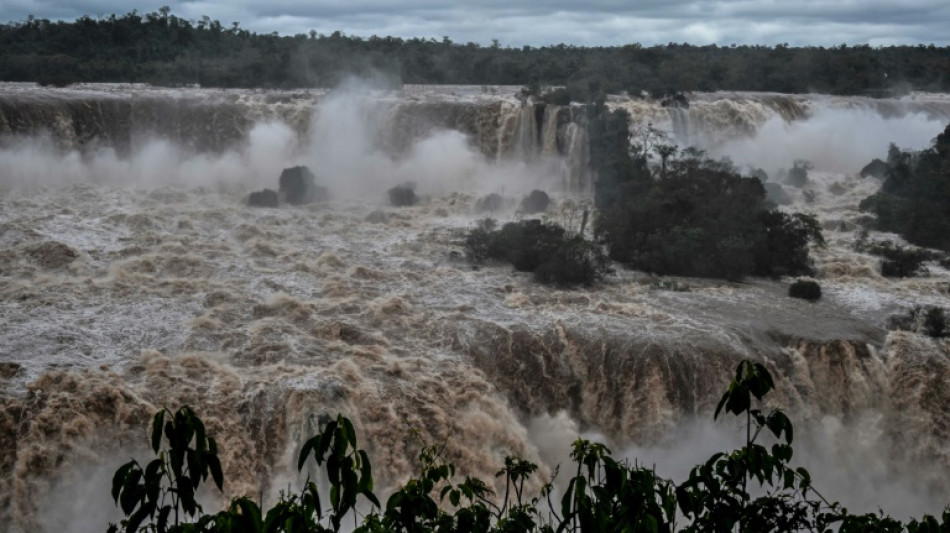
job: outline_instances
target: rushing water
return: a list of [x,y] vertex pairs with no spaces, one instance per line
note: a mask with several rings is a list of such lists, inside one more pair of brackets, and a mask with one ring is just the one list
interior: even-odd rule
[[[479,216],[472,207],[479,194],[501,192],[513,207],[493,216],[510,221],[518,196],[538,186],[556,194],[557,205],[546,215],[576,229],[589,192],[583,129],[566,107],[523,105],[512,88],[410,87],[400,92],[297,92],[170,90],[118,85],[56,90],[13,84],[0,86],[0,317],[0,521],[15,531],[100,531],[115,511],[108,494],[110,473],[131,455],[142,457],[150,417],[159,406],[193,405],[221,443],[227,495],[263,494],[266,501],[298,478],[292,466],[295,449],[326,414],[346,413],[355,423],[384,487],[407,476],[422,442],[442,443],[460,471],[491,479],[507,453],[542,462],[544,476],[565,459],[568,443],[580,433],[605,439],[618,450],[680,477],[689,466],[735,441],[732,423],[710,423],[711,411],[739,358],[766,360],[779,380],[772,404],[787,409],[799,429],[796,457],[815,470],[816,485],[856,509],[906,513],[937,512],[950,498],[949,344],[911,332],[887,331],[888,318],[918,305],[950,305],[950,273],[935,265],[925,278],[882,279],[873,257],[852,250],[862,215],[856,205],[880,185],[855,174],[869,158],[883,156],[889,141],[910,148],[926,146],[950,117],[950,100],[930,94],[897,101],[744,94],[696,95],[688,111],[619,97],[609,102],[673,135],[774,175],[800,157],[816,163],[805,188],[785,187],[795,210],[814,212],[824,224],[828,247],[814,250],[824,297],[815,305],[785,296],[787,282],[752,280],[742,284],[693,279],[674,279],[690,291],[660,290],[656,277],[620,268],[599,287],[569,291],[542,287],[504,266],[472,269],[460,256],[460,236]],[[307,163],[333,194],[332,203],[262,210],[243,204],[248,191],[275,185],[282,167]],[[415,181],[424,201],[410,209],[385,206],[385,189],[406,181]]]

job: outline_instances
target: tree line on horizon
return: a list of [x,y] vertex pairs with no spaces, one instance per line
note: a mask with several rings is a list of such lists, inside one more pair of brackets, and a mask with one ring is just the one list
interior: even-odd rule
[[334,86],[347,76],[374,75],[398,84],[552,85],[574,87],[572,94],[649,93],[655,96],[677,92],[727,90],[879,96],[898,94],[911,90],[950,92],[950,48],[931,45],[874,47],[868,45],[827,47],[753,46],[731,46],[675,44],[644,46],[638,43],[608,47],[582,47],[564,44],[518,48],[453,42],[448,36],[441,39],[348,36],[338,31],[326,35],[315,32],[287,36],[253,33],[234,22],[227,26],[206,16],[196,22],[173,15],[167,6],[156,12],[79,18],[71,22],[35,18],[0,24],[0,81],[33,81],[50,85],[66,85],[77,82],[137,82],[168,86],[297,88]]

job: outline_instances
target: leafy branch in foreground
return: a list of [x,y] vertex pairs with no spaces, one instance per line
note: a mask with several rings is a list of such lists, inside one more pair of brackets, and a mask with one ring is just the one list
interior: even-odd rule
[[[520,533],[611,532],[648,533],[724,531],[757,532],[811,531],[936,533],[950,531],[950,508],[939,519],[928,515],[904,524],[884,514],[853,515],[840,505],[829,501],[813,488],[809,471],[791,466],[794,430],[791,421],[781,410],[762,408],[763,400],[776,386],[765,365],[743,360],[717,406],[713,418],[731,414],[744,420],[745,440],[741,449],[717,453],[692,469],[687,480],[678,485],[647,468],[613,458],[606,445],[581,439],[574,442],[570,456],[576,467],[556,507],[553,501],[556,489],[547,481],[534,496],[525,493],[539,467],[530,462],[509,455],[495,477],[504,477],[504,495],[498,498],[484,481],[468,476],[457,482],[455,465],[444,461],[438,448],[424,447],[419,457],[422,470],[389,497],[383,510],[373,491],[372,471],[367,453],[359,448],[353,423],[341,415],[302,445],[297,466],[300,471],[311,458],[325,469],[329,483],[328,496],[322,495],[316,483],[308,479],[298,494],[284,494],[266,514],[249,498],[236,498],[226,509],[207,516],[194,498],[198,488],[209,476],[220,490],[223,480],[216,443],[190,408],[183,407],[174,413],[164,408],[154,416],[151,446],[157,457],[143,468],[134,460],[120,467],[113,478],[112,497],[127,517],[120,523],[125,532],[238,532],[242,533],[339,532],[345,517],[352,514],[355,533]],[[371,507],[362,517],[357,510],[361,496]],[[678,530],[677,518],[686,519]],[[111,524],[110,533],[120,528]]]

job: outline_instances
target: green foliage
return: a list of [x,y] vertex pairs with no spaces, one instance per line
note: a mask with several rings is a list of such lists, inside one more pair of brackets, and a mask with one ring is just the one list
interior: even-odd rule
[[[824,244],[818,222],[813,216],[801,214],[791,215],[769,208],[761,182],[754,178],[742,178],[729,161],[717,161],[707,158],[703,152],[690,148],[678,153],[665,150],[663,140],[646,130],[630,154],[623,149],[631,168],[646,169],[628,175],[616,174],[596,190],[601,209],[597,224],[598,233],[607,245],[611,258],[635,268],[663,275],[695,276],[738,280],[748,275],[771,276],[810,274],[812,270],[808,254],[808,243]],[[649,157],[655,150],[660,152],[660,165],[650,175]]]
[[950,125],[938,136],[931,148],[918,152],[905,152],[891,144],[886,163],[885,179],[880,191],[861,202],[861,209],[874,213],[877,217],[876,229],[898,233],[911,243],[916,245],[950,251]]
[[856,250],[881,257],[880,265],[882,275],[889,277],[913,277],[926,272],[924,262],[939,259],[939,254],[921,248],[900,246],[888,241],[875,241],[869,242],[862,240],[855,245]]
[[860,174],[861,178],[872,177],[881,180],[885,180],[889,166],[882,160],[875,158],[861,169]]
[[774,209],[759,212],[760,231],[754,244],[755,264],[754,275],[770,277],[791,276],[806,274],[811,276],[814,272],[808,252],[808,243],[813,243],[817,246],[823,247],[825,243],[818,220],[813,215],[801,213],[788,214]]
[[588,285],[599,281],[607,271],[606,258],[597,245],[586,240],[580,235],[567,233],[561,226],[534,219],[508,223],[498,230],[493,230],[494,222],[487,218],[466,235],[464,244],[467,257],[474,263],[480,263],[490,259],[511,263],[517,271],[532,272],[537,281],[546,284],[568,286],[581,284]]
[[632,154],[630,150],[629,114],[622,109],[610,111],[601,101],[585,107],[590,157],[590,167],[597,177],[594,183],[595,193],[595,206],[602,211],[613,207],[620,198],[622,193],[629,194],[641,193],[649,188],[651,177],[648,167],[650,153],[644,149]]
[[[687,480],[678,485],[657,475],[653,470],[614,459],[605,445],[580,439],[573,443],[571,455],[575,468],[556,511],[550,483],[544,483],[536,496],[526,495],[526,482],[537,473],[538,465],[509,455],[495,477],[504,477],[505,494],[497,501],[485,482],[468,476],[458,482],[454,465],[444,461],[439,448],[424,446],[418,459],[422,470],[391,495],[382,510],[373,492],[372,472],[367,454],[358,448],[353,423],[341,415],[301,446],[298,469],[312,459],[328,473],[330,511],[324,513],[317,485],[308,480],[299,494],[284,494],[266,514],[251,500],[239,497],[216,515],[204,515],[194,500],[194,490],[209,474],[220,489],[223,481],[214,440],[205,434],[204,425],[186,406],[173,414],[164,409],[154,416],[151,448],[160,456],[143,470],[133,461],[119,468],[113,482],[113,497],[126,515],[122,525],[125,531],[171,532],[310,533],[338,532],[345,517],[352,514],[356,533],[590,533],[613,532],[648,533],[726,531],[784,532],[806,531],[938,533],[950,529],[950,508],[939,518],[927,515],[904,524],[884,514],[852,515],[838,504],[829,502],[814,489],[807,469],[792,467],[794,429],[789,418],[779,409],[762,410],[761,403],[776,385],[765,365],[743,360],[715,409],[714,418],[730,414],[744,420],[745,444],[737,450],[717,453],[692,469]],[[359,522],[356,507],[358,496],[364,496],[372,508]],[[775,441],[770,446],[760,443],[764,431]],[[685,526],[677,529],[678,516],[686,518]],[[163,433],[168,445],[161,447]]]
[[808,171],[813,168],[812,164],[805,160],[795,160],[793,163],[793,167],[787,173],[785,180],[789,185],[799,188],[803,187],[807,184],[808,178]]
[[333,86],[349,75],[383,73],[384,78],[410,83],[531,85],[532,92],[543,86],[565,87],[551,91],[548,98],[558,103],[592,101],[606,92],[649,93],[657,97],[682,91],[738,90],[883,96],[907,87],[938,92],[950,91],[950,80],[942,74],[950,70],[950,54],[946,47],[904,46],[872,48],[865,45],[852,47],[731,46],[672,44],[645,47],[635,43],[623,46],[587,48],[568,45],[511,48],[431,39],[344,35],[340,32],[289,35],[259,34],[206,17],[194,22],[163,9],[158,12],[88,17],[66,23],[34,18],[0,25],[0,78],[9,81],[147,82],[156,84],[249,87],[286,87]]
[[797,280],[789,286],[788,293],[790,297],[804,299],[811,301],[818,301],[821,297],[821,289],[819,284],[813,280]]
[[[366,453],[357,447],[357,439],[355,430],[350,420],[340,414],[335,421],[330,421],[321,433],[306,441],[299,454],[298,463],[298,471],[302,469],[311,455],[318,465],[326,464],[326,469],[330,485],[329,498],[332,510],[329,519],[334,531],[338,531],[343,517],[356,506],[358,496],[362,496],[378,507],[379,503],[373,492],[373,482],[371,465]],[[310,505],[306,510],[314,512],[317,517],[321,516],[320,501],[312,481],[308,483],[301,501]],[[312,503],[309,503],[308,496],[312,496]]]
[[[159,533],[182,531],[182,519],[202,514],[202,507],[197,503],[195,495],[200,484],[210,476],[218,489],[222,489],[223,477],[215,440],[207,434],[203,423],[189,407],[183,407],[174,413],[164,408],[154,415],[150,442],[152,450],[158,456],[143,468],[135,459],[120,467],[113,476],[111,496],[127,517],[120,524],[127,533],[138,531],[141,525],[147,519],[153,522],[153,529]],[[163,436],[167,446],[162,447]],[[113,524],[109,530],[118,530]]]
[[631,467],[625,463],[617,461],[610,456],[611,451],[601,444],[580,439],[574,442],[571,457],[576,463],[576,474],[570,481],[561,502],[561,522],[555,531],[591,531],[669,532],[673,530],[676,517],[676,500],[672,483],[657,476],[652,470],[637,466]]

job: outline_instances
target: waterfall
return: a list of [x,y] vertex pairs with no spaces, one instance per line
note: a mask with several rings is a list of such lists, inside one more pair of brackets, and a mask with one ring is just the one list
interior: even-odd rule
[[591,192],[594,188],[589,167],[589,146],[587,129],[572,121],[567,127],[567,134],[568,144],[566,157],[564,162],[566,190],[583,193]]
[[690,117],[689,108],[670,106],[666,108],[672,124],[672,132],[675,140],[682,146],[691,146],[690,127]]
[[558,155],[558,150],[557,135],[559,124],[559,115],[562,108],[553,104],[549,104],[544,107],[544,112],[542,124],[541,147],[541,154],[547,156],[554,156]]

